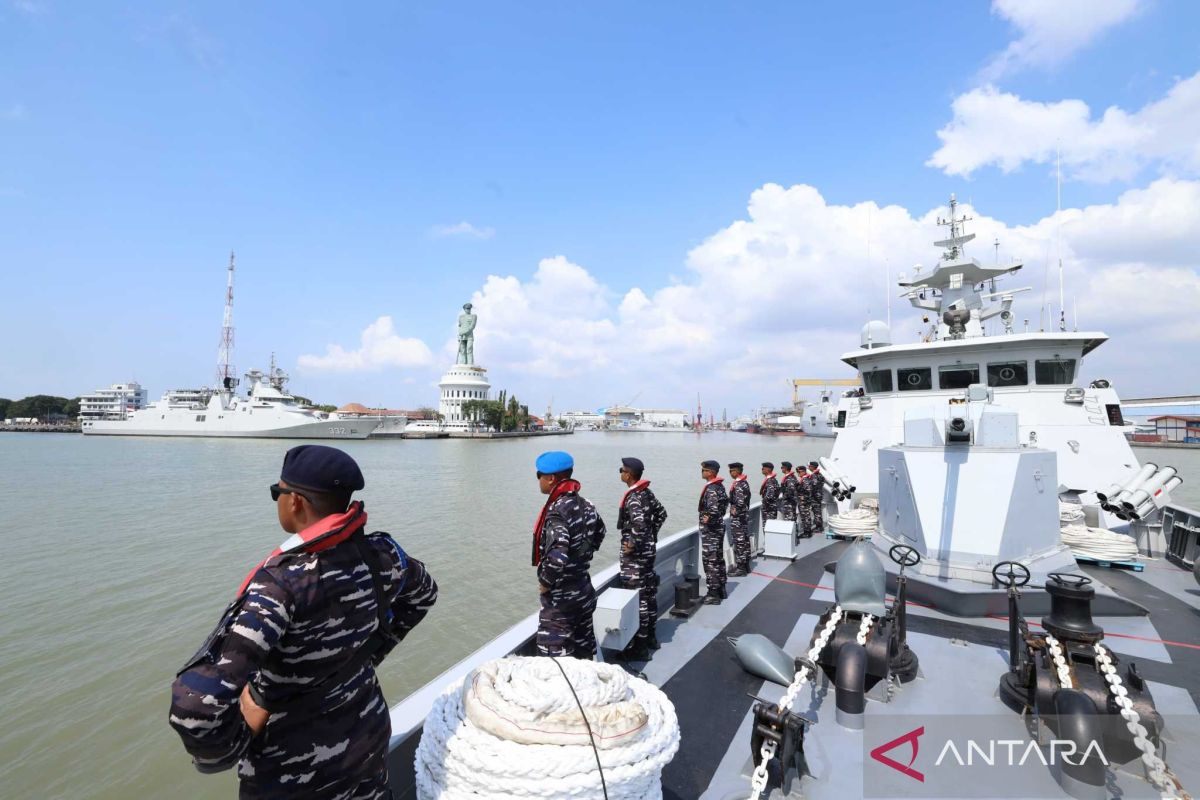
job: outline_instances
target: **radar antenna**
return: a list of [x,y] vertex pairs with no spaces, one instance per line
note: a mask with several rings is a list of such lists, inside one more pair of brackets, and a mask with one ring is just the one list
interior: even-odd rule
[[975,238],[975,234],[963,234],[963,223],[972,220],[970,216],[957,217],[957,197],[952,193],[949,200],[950,215],[948,219],[938,218],[937,224],[950,227],[950,236],[946,239],[935,242],[935,246],[947,248],[944,259],[948,261],[953,261],[963,257],[964,250],[963,245]]
[[234,340],[233,311],[233,293],[235,262],[235,254],[231,251],[228,269],[226,298],[224,311],[221,340],[218,355],[217,384],[219,390],[231,391],[237,384],[236,371],[231,363]]

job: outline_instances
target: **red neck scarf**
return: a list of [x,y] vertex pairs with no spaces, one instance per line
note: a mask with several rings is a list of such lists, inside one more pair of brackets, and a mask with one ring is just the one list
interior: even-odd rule
[[619,508],[624,509],[629,495],[636,491],[639,491],[648,487],[651,481],[644,479],[640,479],[627,489],[623,496]]
[[330,515],[325,517],[286,540],[250,571],[238,589],[238,597],[243,594],[256,574],[270,559],[286,551],[298,550],[310,553],[329,549],[344,541],[356,532],[364,528],[368,519],[362,501],[353,501],[345,513]]
[[548,498],[538,516],[533,530],[532,551],[531,562],[534,567],[538,566],[542,557],[540,542],[542,531],[549,508],[560,496],[571,493],[577,493],[581,488],[580,482],[572,479],[567,479],[561,481],[554,486]]
[[734,480],[735,483],[739,481],[745,481],[747,480],[747,476],[743,473],[736,478]]
[[775,478],[774,472],[770,472],[764,479],[760,487],[760,495],[764,494],[765,490],[765,487],[770,480]]
[[715,483],[722,483],[725,478],[717,476],[707,481],[705,486],[702,490],[701,497],[702,501],[705,492],[709,486]]

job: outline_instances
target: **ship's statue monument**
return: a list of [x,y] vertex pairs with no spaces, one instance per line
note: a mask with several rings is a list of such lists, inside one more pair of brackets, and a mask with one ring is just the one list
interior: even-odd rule
[[439,383],[440,395],[439,411],[445,423],[463,425],[472,421],[461,412],[463,404],[471,400],[487,400],[490,388],[486,368],[475,364],[474,339],[478,316],[473,312],[471,303],[466,303],[458,317],[457,332],[457,351],[456,362],[445,374]]

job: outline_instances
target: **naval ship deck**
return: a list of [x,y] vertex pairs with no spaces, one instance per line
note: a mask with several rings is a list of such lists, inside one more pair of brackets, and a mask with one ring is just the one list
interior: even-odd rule
[[[756,557],[750,576],[728,579],[728,599],[718,606],[702,606],[690,619],[662,615],[656,631],[662,647],[649,662],[629,665],[664,691],[675,706],[681,731],[681,749],[663,773],[664,798],[727,800],[749,796],[754,695],[775,702],[785,689],[743,671],[726,637],[763,633],[792,656],[805,654],[819,616],[834,602],[833,575],[826,567],[848,547],[846,542],[815,538],[801,541],[795,561]],[[948,714],[967,721],[987,718],[989,735],[1027,742],[1031,736],[1024,720],[1001,702],[996,689],[1008,667],[1008,624],[1005,617],[961,618],[909,602],[906,640],[921,662],[919,678],[896,688],[889,702],[867,701],[864,731],[848,730],[836,722],[833,686],[820,675],[800,693],[793,708],[809,720],[804,746],[808,774],[800,781],[793,776],[787,794],[774,774],[766,797],[851,798],[869,796],[1064,797],[1046,765],[1022,765],[1019,788],[1004,777],[989,785],[987,772],[961,773],[962,794],[951,794],[872,759],[868,753],[908,730]],[[1104,644],[1124,662],[1134,660],[1166,722],[1166,761],[1187,789],[1195,791],[1200,784],[1200,591],[1193,574],[1164,559],[1148,560],[1143,573],[1080,565],[1079,573],[1089,575],[1150,610],[1150,617],[1095,617],[1105,632]],[[424,714],[439,690],[475,663],[509,653],[529,654],[537,618],[533,615],[393,708],[392,785],[397,800],[414,798],[413,758]],[[695,572],[695,528],[662,540],[658,561],[665,586],[660,590],[660,610],[669,610],[671,573]],[[1159,793],[1143,779],[1137,759],[1123,769],[1108,771],[1107,796],[1156,797]],[[937,744],[912,754],[911,766],[927,773],[934,767]],[[594,578],[598,588],[607,585],[614,576],[612,567]],[[904,763],[910,752],[906,745],[889,754]],[[1030,629],[1038,631],[1037,618],[1030,617]]]

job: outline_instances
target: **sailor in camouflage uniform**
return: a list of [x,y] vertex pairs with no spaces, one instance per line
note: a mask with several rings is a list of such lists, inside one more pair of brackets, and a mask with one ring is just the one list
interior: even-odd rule
[[814,461],[808,464],[808,474],[804,477],[802,494],[804,530],[803,537],[807,538],[824,531],[823,513],[825,477],[819,472],[819,464]]
[[792,463],[788,461],[782,462],[783,476],[781,483],[781,491],[780,512],[782,520],[795,521],[797,517],[799,484],[798,477],[792,470]]
[[572,478],[574,461],[570,454],[560,451],[550,451],[539,456],[536,465],[539,488],[548,498],[534,526],[532,562],[537,571],[541,606],[536,642],[539,656],[570,656],[592,660],[597,650],[592,617],[596,604],[595,594],[589,571],[592,554],[602,544],[606,531],[605,524],[593,505],[579,495],[580,483]]
[[649,480],[643,479],[644,465],[640,458],[624,457],[619,472],[621,480],[628,488],[622,499],[618,516],[618,527],[621,533],[620,570],[623,588],[639,590],[639,630],[625,652],[626,659],[645,660],[659,647],[655,632],[658,613],[657,600],[659,577],[655,569],[657,536],[667,517],[667,512],[649,488]]
[[748,575],[750,570],[751,549],[749,525],[749,510],[752,493],[741,462],[733,462],[728,465],[732,482],[728,492],[729,500],[730,528],[735,565],[733,570],[728,572],[728,576],[739,577]]
[[761,471],[764,478],[759,491],[762,503],[762,518],[765,526],[765,521],[777,519],[780,499],[780,484],[774,473],[774,466],[772,462],[763,462]]
[[707,588],[706,596],[703,602],[707,604],[719,604],[726,596],[726,571],[724,555],[725,528],[724,517],[729,505],[727,493],[719,476],[719,462],[709,459],[701,464],[701,475],[707,482],[701,494],[698,507],[703,563]]
[[241,798],[308,798],[349,800],[390,798],[386,758],[391,733],[389,711],[374,669],[398,642],[421,621],[437,598],[437,586],[421,562],[409,557],[388,533],[366,533],[366,514],[361,501],[349,502],[351,493],[364,487],[363,476],[351,456],[333,448],[306,444],[287,451],[279,483],[270,487],[282,528],[293,535],[249,574],[217,628],[174,681],[169,719],[200,772],[218,772],[237,766]]

